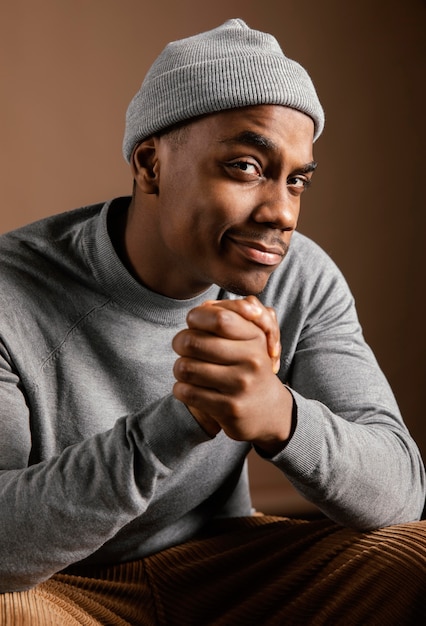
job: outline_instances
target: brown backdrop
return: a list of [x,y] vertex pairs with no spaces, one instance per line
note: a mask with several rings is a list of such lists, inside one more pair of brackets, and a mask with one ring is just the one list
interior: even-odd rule
[[[425,282],[425,210],[422,185],[425,136],[425,2],[421,0],[360,0],[350,3],[333,0],[281,0],[248,0],[235,6],[227,0],[203,3],[193,0],[119,0],[17,0],[0,3],[1,144],[0,153],[1,194],[0,233],[35,219],[131,191],[131,178],[120,151],[125,109],[152,61],[168,41],[213,27],[231,17],[242,17],[253,27],[275,33],[286,53],[309,68],[328,116],[325,133],[316,146],[316,158],[320,163],[313,187],[306,196],[300,230],[313,237],[329,252],[343,270],[356,297],[364,331],[393,387],[407,422],[426,457],[426,429],[424,421],[425,342],[423,293]],[[284,482],[288,495],[284,504],[278,504],[277,492],[284,480],[261,461],[252,459],[255,500],[262,509],[284,511],[306,507]]]

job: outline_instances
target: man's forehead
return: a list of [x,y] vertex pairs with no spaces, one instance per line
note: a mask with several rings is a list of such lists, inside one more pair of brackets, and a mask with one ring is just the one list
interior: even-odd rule
[[244,145],[256,147],[274,151],[278,150],[277,144],[269,137],[261,133],[250,130],[244,130],[234,135],[229,136],[220,140],[221,143]]
[[203,122],[211,132],[211,139],[217,143],[230,146],[243,145],[270,152],[279,152],[284,144],[292,143],[305,146],[306,149],[312,150],[314,124],[310,117],[299,111],[279,105],[257,105],[238,109],[231,109],[211,114],[205,117]]

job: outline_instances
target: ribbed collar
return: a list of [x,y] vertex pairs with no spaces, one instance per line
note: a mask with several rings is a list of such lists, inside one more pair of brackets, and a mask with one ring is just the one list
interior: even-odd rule
[[223,298],[224,294],[218,286],[213,285],[205,292],[193,298],[185,300],[178,300],[166,297],[151,291],[139,283],[128,271],[122,263],[113,246],[108,231],[107,222],[108,212],[113,202],[129,203],[130,198],[119,198],[105,204],[94,218],[87,223],[83,236],[83,243],[86,256],[91,269],[102,290],[121,306],[132,313],[149,321],[169,326],[180,325],[185,322],[188,311],[208,299],[216,299]]

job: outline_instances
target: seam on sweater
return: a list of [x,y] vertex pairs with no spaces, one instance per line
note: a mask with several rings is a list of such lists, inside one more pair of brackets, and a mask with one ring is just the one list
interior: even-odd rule
[[60,342],[47,356],[41,363],[41,370],[47,365],[49,361],[53,360],[60,351],[68,339],[85,320],[94,313],[102,309],[108,305],[112,302],[111,297],[102,304],[93,307],[78,319],[68,330],[63,338]]

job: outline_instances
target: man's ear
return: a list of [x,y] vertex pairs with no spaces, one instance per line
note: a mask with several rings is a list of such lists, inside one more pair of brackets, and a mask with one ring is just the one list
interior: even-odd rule
[[151,137],[138,144],[133,151],[130,164],[134,179],[139,188],[145,193],[150,194],[157,194],[159,183],[159,163],[157,151],[157,141],[155,137]]

